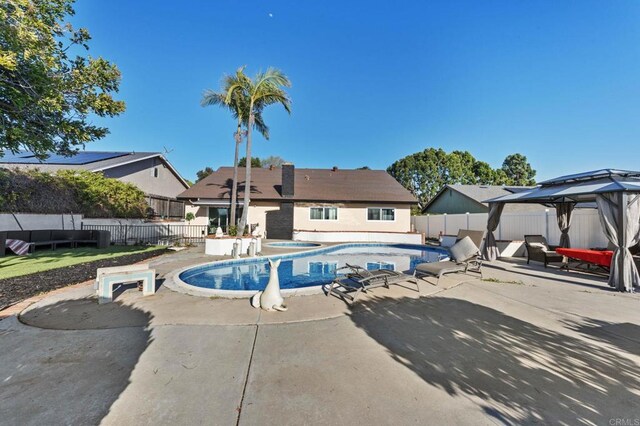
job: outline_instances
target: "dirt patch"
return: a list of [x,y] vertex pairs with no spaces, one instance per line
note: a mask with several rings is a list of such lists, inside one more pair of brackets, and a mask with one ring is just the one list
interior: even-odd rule
[[9,278],[0,280],[0,310],[33,296],[70,285],[87,281],[95,278],[97,268],[132,264],[164,254],[166,250],[156,250],[146,252],[120,256],[108,259],[104,259],[32,274]]

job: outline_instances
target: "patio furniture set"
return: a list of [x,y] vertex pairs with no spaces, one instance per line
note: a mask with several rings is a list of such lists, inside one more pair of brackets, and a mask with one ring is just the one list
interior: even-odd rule
[[76,248],[80,245],[93,245],[97,248],[107,248],[110,244],[110,231],[88,230],[24,230],[22,231],[6,231],[0,232],[0,257],[5,256],[7,249],[11,249],[15,253],[20,255],[34,252],[37,247],[47,247],[53,250],[60,246],[67,246],[72,248]]
[[479,248],[484,234],[482,231],[476,231],[460,230],[457,237],[457,241],[449,250],[450,255],[437,262],[417,264],[412,275],[392,270],[382,269],[370,271],[360,266],[347,264],[342,268],[337,268],[336,273],[341,270],[348,271],[343,277],[334,279],[327,288],[327,296],[334,294],[351,304],[355,303],[360,295],[376,288],[383,287],[388,288],[392,285],[402,285],[408,282],[416,285],[416,290],[420,292],[418,278],[437,277],[436,286],[441,278],[445,274],[476,272],[482,276],[482,261]]

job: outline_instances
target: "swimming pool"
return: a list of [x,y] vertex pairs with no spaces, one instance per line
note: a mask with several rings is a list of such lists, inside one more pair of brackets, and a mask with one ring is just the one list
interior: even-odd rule
[[[335,278],[336,270],[347,263],[363,266],[370,270],[385,268],[400,271],[411,271],[417,263],[437,261],[443,254],[447,254],[447,250],[420,245],[360,243],[350,243],[298,253],[270,256],[270,259],[283,259],[278,269],[280,284],[283,294],[302,293],[321,293],[322,285],[330,282]],[[211,263],[189,268],[176,273],[177,282],[185,287],[202,291],[191,294],[216,294],[228,297],[247,297],[265,288],[269,277],[269,265],[266,256],[257,258],[228,260]]]
[[272,243],[265,244],[265,246],[277,248],[306,248],[319,247],[322,245],[318,243],[306,242],[274,242]]

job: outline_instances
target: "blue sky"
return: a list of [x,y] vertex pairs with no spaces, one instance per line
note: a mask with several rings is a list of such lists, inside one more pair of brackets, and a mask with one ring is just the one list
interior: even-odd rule
[[132,1],[78,1],[74,24],[87,27],[93,36],[90,53],[116,62],[123,74],[119,97],[127,102],[127,110],[121,117],[100,121],[111,129],[110,135],[86,149],[151,151],[172,150],[168,158],[186,178],[193,179],[198,169],[232,164],[234,121],[225,110],[198,106],[204,88],[218,89],[222,76],[245,64],[251,74],[272,65],[283,70],[292,80],[293,115],[289,116],[277,106],[264,114],[271,129],[271,140],[255,139],[254,152],[257,156],[279,155],[300,167],[385,168],[395,160],[428,147],[467,151],[498,168],[506,155],[517,152],[525,154],[542,179],[569,173],[607,167],[640,169],[640,1],[430,1],[426,2],[328,1]]

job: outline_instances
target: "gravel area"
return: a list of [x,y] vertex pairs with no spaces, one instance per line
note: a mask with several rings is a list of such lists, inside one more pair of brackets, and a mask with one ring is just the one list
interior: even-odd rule
[[56,269],[32,274],[9,278],[0,280],[0,310],[33,296],[45,292],[94,279],[97,268],[132,264],[164,254],[165,250],[159,250],[120,256]]

